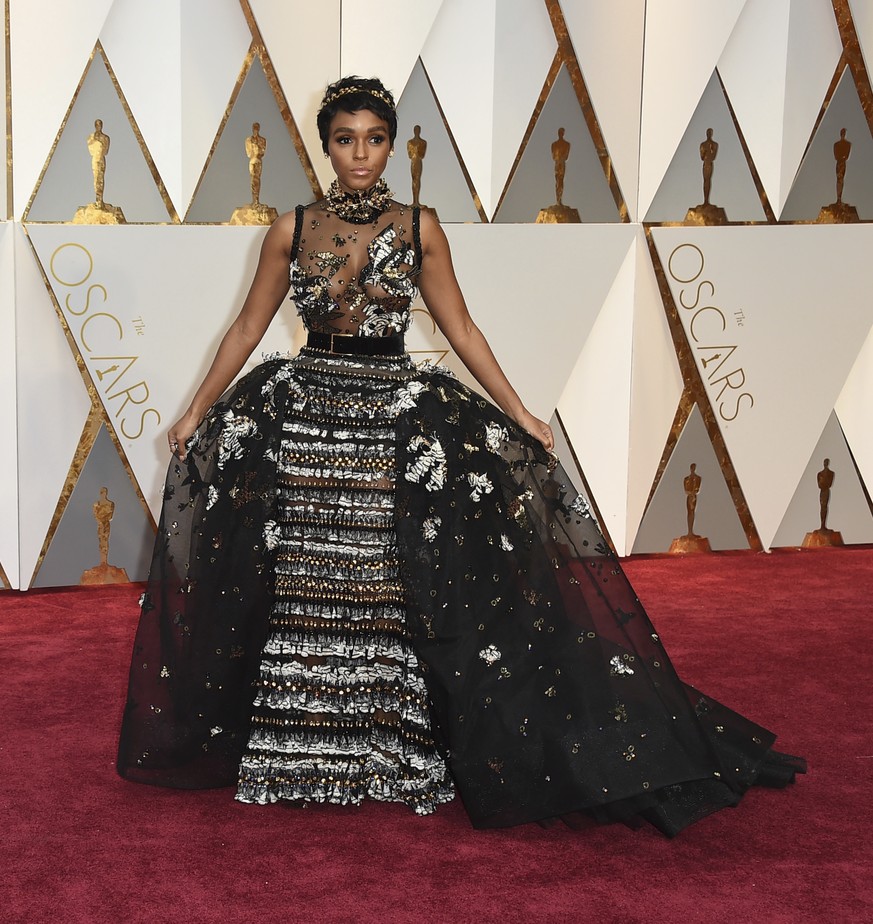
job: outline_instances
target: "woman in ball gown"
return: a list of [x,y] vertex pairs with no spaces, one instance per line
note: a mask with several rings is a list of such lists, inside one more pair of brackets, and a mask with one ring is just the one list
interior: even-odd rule
[[[323,147],[337,176],[325,198],[280,217],[266,234],[252,288],[185,414],[169,431],[170,463],[156,545],[133,654],[118,760],[121,776],[140,782],[186,788],[234,785],[240,802],[357,803],[366,798],[404,803],[424,816],[458,792],[476,827],[498,827],[555,817],[648,820],[670,836],[711,811],[736,804],[751,784],[785,785],[804,763],[771,750],[774,735],[681,682],[620,566],[554,455],[551,428],[526,410],[469,314],[454,274],[447,238],[431,214],[395,201],[382,178],[397,133],[394,100],[379,80],[351,77],[328,86],[317,120]],[[417,289],[454,350],[495,403],[466,388],[443,367],[414,364],[402,346]],[[296,358],[270,357],[227,391],[287,295],[289,288],[309,337]]]

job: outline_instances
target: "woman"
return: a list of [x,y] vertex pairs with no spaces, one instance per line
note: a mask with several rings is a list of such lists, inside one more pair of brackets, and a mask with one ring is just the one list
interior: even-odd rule
[[[325,199],[278,218],[266,235],[251,290],[186,413],[169,431],[171,463],[159,533],[135,647],[118,766],[126,778],[181,788],[236,784],[239,801],[360,802],[364,797],[403,802],[424,815],[459,791],[475,826],[501,826],[583,812],[601,819],[646,818],[668,834],[739,798],[752,782],[788,783],[803,762],[770,752],[773,735],[679,682],[653,628],[581,499],[554,459],[551,428],[525,409],[466,310],[443,231],[429,214],[395,202],[381,178],[397,134],[394,100],[379,81],[350,77],[328,87],[317,119],[323,147],[337,176]],[[464,387],[443,368],[414,366],[402,344],[416,287],[453,348],[501,410]],[[298,357],[268,359],[219,399],[254,349],[289,290],[310,334]]]

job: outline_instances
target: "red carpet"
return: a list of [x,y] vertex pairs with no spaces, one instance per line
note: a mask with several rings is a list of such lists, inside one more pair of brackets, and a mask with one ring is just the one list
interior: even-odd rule
[[106,922],[590,922],[594,923],[873,922],[870,828],[873,775],[871,617],[873,550],[632,560],[627,569],[685,680],[781,733],[776,747],[808,757],[811,772],[787,791],[753,791],[737,810],[721,812],[669,841],[650,828],[636,832],[617,826],[575,832],[562,827],[475,832],[457,802],[422,820],[401,806],[369,804],[361,809],[254,807],[236,804],[231,791],[169,792],[123,782],[114,775],[114,751],[136,613],[137,587],[0,594],[0,712],[5,733],[0,750],[2,828],[0,832],[0,921],[99,924]]

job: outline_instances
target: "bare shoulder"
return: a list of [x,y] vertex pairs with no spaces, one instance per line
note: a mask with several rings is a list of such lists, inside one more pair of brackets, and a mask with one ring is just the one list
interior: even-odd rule
[[264,241],[264,246],[290,254],[295,233],[296,223],[296,214],[294,210],[282,214],[274,221],[268,231]]

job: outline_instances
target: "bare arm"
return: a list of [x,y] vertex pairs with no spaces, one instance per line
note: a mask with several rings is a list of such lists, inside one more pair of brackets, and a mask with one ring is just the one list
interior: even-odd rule
[[289,290],[288,270],[295,225],[294,212],[281,216],[269,229],[262,244],[258,265],[248,294],[237,317],[224,335],[209,370],[194,396],[186,412],[167,432],[170,447],[183,461],[186,455],[185,442],[194,432],[208,410],[235,378],[263,336]]
[[528,411],[501,369],[484,336],[471,318],[454,272],[449,245],[444,233],[438,222],[428,213],[421,212],[422,271],[419,280],[420,291],[429,311],[454,350],[472,374],[500,408],[520,426],[539,440],[549,451],[555,446],[551,428]]

